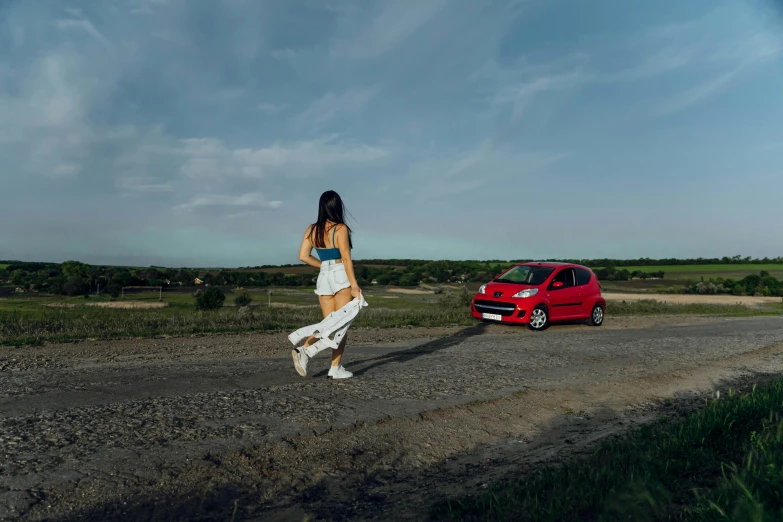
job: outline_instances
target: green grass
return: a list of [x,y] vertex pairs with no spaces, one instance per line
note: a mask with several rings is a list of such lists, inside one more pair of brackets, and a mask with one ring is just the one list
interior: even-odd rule
[[[227,294],[224,309],[213,312],[195,311],[195,299],[190,292],[163,292],[166,307],[154,309],[107,309],[89,305],[110,300],[109,296],[69,297],[40,295],[0,299],[0,344],[10,345],[37,344],[44,342],[62,342],[85,339],[99,339],[188,335],[199,334],[290,330],[319,321],[322,317],[318,301],[311,288],[274,288],[271,303],[295,305],[291,308],[267,307],[269,298],[265,290],[249,290],[253,299],[251,314],[243,314],[232,304],[239,292]],[[467,302],[459,294],[432,294],[414,295],[391,292],[381,287],[367,289],[365,293],[370,307],[359,315],[355,326],[386,328],[406,326],[465,326],[475,324],[467,309]],[[699,314],[703,315],[730,316],[760,315],[770,313],[779,314],[783,308],[764,310],[737,305],[693,304],[668,304],[650,300],[630,301],[609,301],[607,308],[607,316]],[[116,301],[158,302],[157,292],[138,292]]]
[[9,265],[10,264],[6,264],[0,263],[0,269],[6,269]]
[[770,385],[744,394],[731,393],[726,397],[711,401],[702,410],[678,420],[664,420],[603,444],[589,457],[543,468],[522,479],[492,485],[484,494],[445,501],[437,505],[433,514],[439,519],[493,521],[497,520],[540,521],[614,520],[763,521],[783,521],[783,425],[780,415],[783,404],[783,380],[777,380]]
[[[319,308],[298,309],[266,307],[253,309],[251,313],[241,314],[235,309],[225,309],[207,312],[170,308],[144,310],[127,310],[105,309],[82,306],[71,309],[40,310],[35,312],[0,312],[0,344],[10,345],[39,344],[43,342],[62,342],[85,339],[103,339],[137,337],[153,337],[165,335],[182,335],[291,330],[321,321],[322,315]],[[399,310],[384,308],[368,308],[359,316],[354,324],[358,327],[389,328],[407,326],[471,325],[475,322],[465,311],[433,306],[433,309]]]
[[669,293],[671,292],[680,294],[685,285],[686,281],[680,280],[667,280],[643,280],[621,281],[601,281],[601,287],[603,292],[640,293]]
[[661,266],[628,266],[618,267],[618,269],[625,269],[631,272],[636,271],[653,272],[664,271],[664,281],[677,281],[681,283],[685,281],[699,281],[702,277],[706,279],[727,278],[738,280],[748,275],[758,274],[763,270],[778,278],[783,278],[783,264],[717,264],[713,265],[683,265]]

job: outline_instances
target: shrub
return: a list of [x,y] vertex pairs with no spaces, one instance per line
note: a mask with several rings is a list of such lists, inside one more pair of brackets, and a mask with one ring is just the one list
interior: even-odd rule
[[196,310],[213,310],[221,308],[225,300],[225,295],[222,290],[216,287],[211,287],[196,298]]
[[234,299],[234,303],[239,307],[245,307],[249,305],[253,300],[251,296],[247,292],[243,292],[243,293],[239,295]]
[[443,308],[448,309],[457,310],[469,308],[474,295],[466,292],[453,293],[447,290],[444,294],[441,294],[438,300],[438,304]]
[[63,286],[63,290],[67,295],[72,297],[84,292],[86,286],[85,282],[78,277],[72,277],[67,280]]

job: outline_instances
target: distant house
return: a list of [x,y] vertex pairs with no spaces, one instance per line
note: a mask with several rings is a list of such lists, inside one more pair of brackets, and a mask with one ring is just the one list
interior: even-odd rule
[[195,285],[199,285],[203,284],[203,281],[201,279],[197,278],[195,278],[194,283]]

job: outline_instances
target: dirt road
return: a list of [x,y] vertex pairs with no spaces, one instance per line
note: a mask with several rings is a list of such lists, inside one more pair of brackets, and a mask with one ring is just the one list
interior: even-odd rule
[[542,333],[495,325],[464,328],[354,330],[345,364],[357,377],[341,383],[326,380],[327,358],[313,361],[311,379],[295,375],[284,335],[254,335],[80,343],[29,348],[0,348],[0,519],[60,520],[89,519],[303,520],[305,516],[329,520],[426,518],[430,504],[442,496],[476,492],[490,481],[514,475],[536,465],[584,450],[599,439],[660,415],[663,398],[674,398],[678,407],[693,407],[697,396],[743,376],[780,373],[783,368],[783,317],[742,319],[608,318],[604,328],[554,327]]

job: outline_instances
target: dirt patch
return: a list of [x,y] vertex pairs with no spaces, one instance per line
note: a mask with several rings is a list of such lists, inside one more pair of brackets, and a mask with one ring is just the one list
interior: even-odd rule
[[319,520],[422,520],[432,502],[443,496],[479,492],[486,484],[589,449],[597,441],[653,419],[661,413],[661,400],[685,395],[695,408],[695,398],[751,371],[772,373],[783,369],[783,321],[776,317],[733,319],[694,317],[608,318],[605,327],[565,326],[534,333],[519,327],[480,324],[469,328],[352,329],[345,363],[356,377],[342,383],[325,380],[328,353],[310,361],[311,378],[301,379],[292,368],[286,333],[86,342],[18,348],[0,347],[0,442],[9,444],[0,481],[0,519],[89,519],[303,520],[306,515]]
[[432,290],[416,289],[403,288],[387,288],[388,292],[404,294],[409,295],[431,295],[436,293]]
[[163,302],[135,301],[109,301],[105,302],[101,302],[87,303],[88,306],[117,309],[154,309],[167,307],[169,303]]
[[304,309],[311,308],[319,308],[319,305],[308,305],[300,304],[272,302],[270,307],[279,308]]
[[781,303],[781,297],[761,297],[749,296],[715,295],[679,294],[629,293],[619,293],[605,292],[601,295],[607,300],[623,301],[653,300],[666,303],[693,304],[726,304],[730,305],[737,304],[748,306],[754,306],[758,307]]

